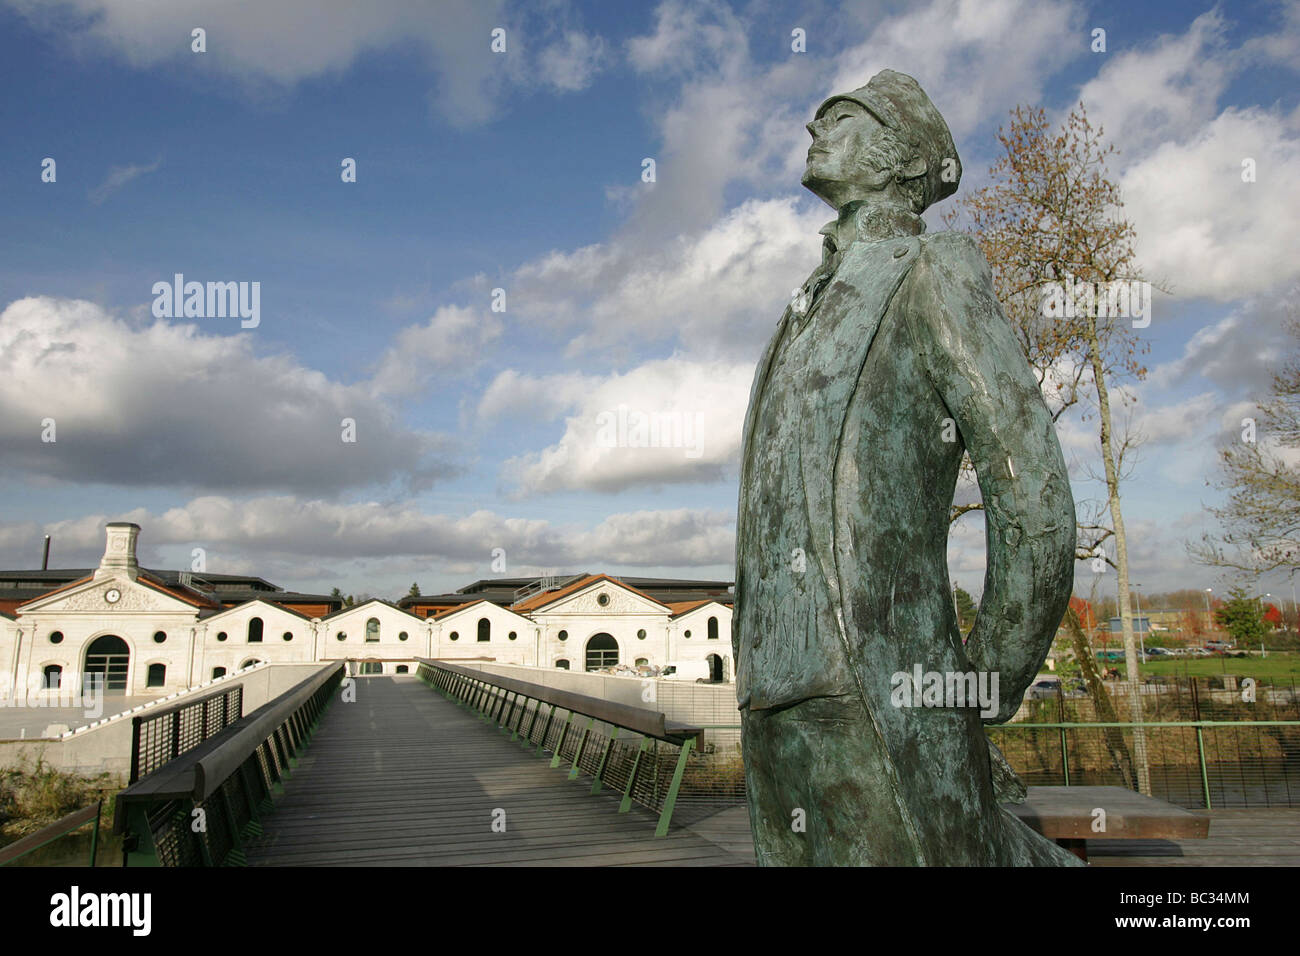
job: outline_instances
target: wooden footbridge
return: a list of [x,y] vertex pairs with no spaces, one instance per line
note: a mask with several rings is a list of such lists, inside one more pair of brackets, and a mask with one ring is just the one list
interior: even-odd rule
[[[346,678],[341,664],[328,667],[242,721],[218,732],[139,780],[119,796],[117,828],[127,832],[127,865],[585,865],[730,866],[753,864],[752,846],[736,837],[734,822],[718,828],[673,825],[672,816],[689,755],[700,730],[665,720],[662,714],[432,661],[421,661],[418,676]],[[181,717],[161,715],[176,724],[177,740],[186,737]]]
[[[131,784],[117,798],[115,828],[123,836],[125,863],[132,866],[559,865],[745,866],[755,862],[744,799],[692,805],[684,816],[679,796],[709,789],[707,779],[691,779],[692,756],[704,729],[669,721],[664,714],[439,661],[419,660],[417,675],[347,677],[345,663],[326,664],[300,684],[245,717],[236,691],[217,692],[136,718]],[[1300,864],[1300,810],[1279,808],[1190,812],[1113,787],[1040,787],[1016,813],[1042,834],[1068,843],[1100,865]],[[1093,832],[1094,806],[1110,807],[1106,833]]]

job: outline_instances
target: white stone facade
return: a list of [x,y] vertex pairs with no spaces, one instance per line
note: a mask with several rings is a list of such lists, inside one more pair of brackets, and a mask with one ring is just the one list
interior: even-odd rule
[[21,606],[15,617],[0,616],[0,698],[66,695],[81,688],[89,651],[99,638],[115,637],[125,645],[126,659],[113,658],[122,686],[108,690],[129,695],[163,695],[192,687],[256,661],[304,663],[349,658],[373,673],[414,672],[413,658],[490,659],[503,663],[586,670],[588,649],[603,663],[663,665],[681,661],[708,661],[717,677],[732,680],[731,607],[712,600],[687,607],[667,605],[600,574],[558,593],[529,600],[523,614],[484,600],[425,619],[378,599],[319,618],[309,618],[266,600],[253,600],[219,612],[188,603],[141,577],[135,558],[136,525],[110,525],[105,559],[90,578],[47,593]]

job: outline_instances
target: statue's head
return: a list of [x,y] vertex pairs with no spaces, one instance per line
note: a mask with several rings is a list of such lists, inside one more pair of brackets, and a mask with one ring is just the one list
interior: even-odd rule
[[830,97],[819,108],[813,121],[807,127],[813,138],[802,183],[835,209],[854,199],[878,198],[882,201],[902,204],[917,215],[934,203],[956,192],[962,168],[952,138],[944,120],[914,78],[884,69],[857,91]]

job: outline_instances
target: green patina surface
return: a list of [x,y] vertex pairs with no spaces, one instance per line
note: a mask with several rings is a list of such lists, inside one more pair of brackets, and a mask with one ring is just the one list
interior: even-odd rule
[[[756,372],[745,424],[738,519],[736,601],[733,636],[751,818],[760,863],[792,865],[1075,865],[1079,861],[999,809],[997,800],[1021,789],[1004,760],[988,745],[982,724],[1010,718],[1049,650],[1071,590],[1076,520],[1065,463],[1041,393],[994,294],[989,269],[973,240],[954,233],[924,236],[919,212],[955,190],[961,167],[945,123],[913,79],[886,70],[860,91],[828,100],[817,113],[804,183],[839,213],[825,229],[824,260],[783,315]],[[949,512],[963,452],[971,454],[986,507],[988,568],[978,621],[964,646],[954,614],[946,560]],[[997,676],[997,706],[897,706],[895,674],[911,674],[916,666],[927,672]]]

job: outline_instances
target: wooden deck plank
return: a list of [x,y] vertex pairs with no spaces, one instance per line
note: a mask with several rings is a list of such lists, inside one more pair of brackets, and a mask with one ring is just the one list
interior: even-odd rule
[[[569,780],[567,763],[556,769],[491,724],[454,705],[412,677],[359,679],[356,702],[332,704],[271,814],[263,820],[264,833],[245,850],[250,865],[334,866],[339,865],[667,865],[739,865],[748,861],[744,849],[737,854],[686,828],[676,828],[666,837],[654,838],[657,815],[635,805],[628,814],[617,814],[619,795],[607,790],[591,796],[589,777]],[[493,810],[505,810],[506,832],[492,832]]]

